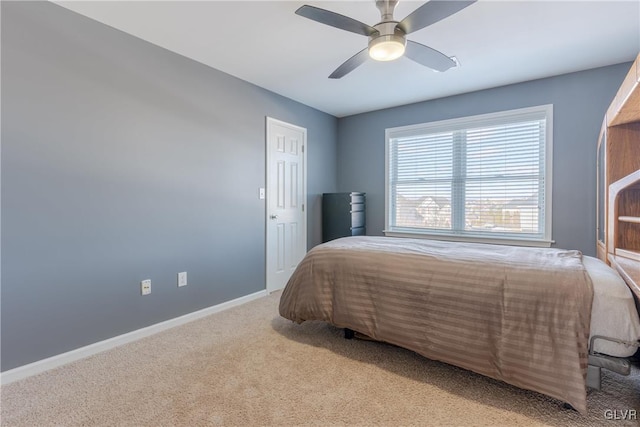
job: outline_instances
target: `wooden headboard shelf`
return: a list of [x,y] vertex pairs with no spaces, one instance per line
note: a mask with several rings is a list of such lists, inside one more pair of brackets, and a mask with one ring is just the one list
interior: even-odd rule
[[[634,281],[635,286],[639,286],[640,270],[640,169],[609,185],[609,197],[610,203],[608,216],[611,220],[609,221],[607,234],[608,238],[607,246],[611,249],[609,253],[609,259],[618,270],[625,270],[625,265],[633,271],[621,271]],[[619,258],[626,258],[620,262]]]
[[[636,59],[618,91],[607,112],[607,125],[611,127],[634,122],[640,122],[640,90],[637,89],[640,85],[640,61]],[[640,53],[637,57],[640,58]]]
[[609,262],[616,268],[632,290],[636,298],[640,303],[640,53],[629,71],[607,111],[598,143],[598,241],[597,248],[599,258]]

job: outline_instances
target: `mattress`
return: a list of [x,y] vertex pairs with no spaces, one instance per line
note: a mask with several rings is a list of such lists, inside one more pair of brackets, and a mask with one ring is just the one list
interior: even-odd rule
[[[600,260],[589,256],[583,256],[583,263],[592,281],[594,292],[590,329],[590,336],[605,336],[631,342],[637,342],[640,338],[640,320],[631,291],[617,272]],[[637,347],[600,340],[595,340],[593,351],[616,357],[627,357],[632,355],[637,351]]]

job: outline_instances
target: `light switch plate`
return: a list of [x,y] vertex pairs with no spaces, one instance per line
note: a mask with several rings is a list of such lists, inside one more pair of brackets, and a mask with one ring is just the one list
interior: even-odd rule
[[265,199],[265,188],[259,188],[259,199]]
[[177,281],[177,285],[178,287],[182,287],[187,285],[187,272],[182,272],[178,273]]

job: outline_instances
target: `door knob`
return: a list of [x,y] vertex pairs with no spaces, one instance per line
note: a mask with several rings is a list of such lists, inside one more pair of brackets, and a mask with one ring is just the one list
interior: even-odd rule
[[270,219],[277,219],[278,217],[278,215],[272,215],[274,214],[270,215]]

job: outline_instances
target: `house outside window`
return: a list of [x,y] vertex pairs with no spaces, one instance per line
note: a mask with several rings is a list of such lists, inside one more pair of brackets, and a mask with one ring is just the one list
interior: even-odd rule
[[552,104],[535,107],[395,128],[386,129],[386,207],[385,234],[392,236],[412,236],[451,240],[541,246],[551,246],[551,182],[552,160]]

